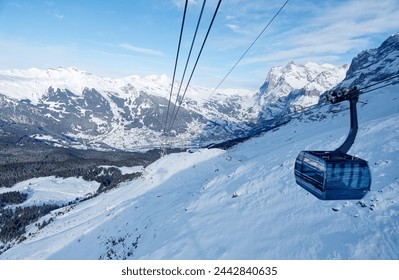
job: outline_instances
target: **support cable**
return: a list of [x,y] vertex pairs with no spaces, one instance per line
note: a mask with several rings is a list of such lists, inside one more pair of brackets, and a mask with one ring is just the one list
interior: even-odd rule
[[[202,6],[201,10],[197,24],[194,35],[192,41],[188,56],[188,58],[187,58],[184,70],[180,84],[173,108],[171,115],[172,117],[174,114],[176,109],[176,105],[179,99],[180,94],[181,90],[184,80],[186,72],[191,56],[192,51],[196,38],[196,37],[198,30],[202,17],[204,9],[206,2],[206,0],[204,0]],[[166,129],[167,128],[165,124],[165,133],[167,132]]]
[[176,120],[177,116],[182,104],[182,102],[184,98],[196,68],[198,62],[203,50],[204,46],[206,42],[211,29],[218,11],[222,0],[219,0],[215,11],[208,29],[204,39],[200,50],[195,63],[188,81],[183,94],[180,100],[179,99],[179,104],[177,108],[176,112],[169,128],[170,131]]
[[387,78],[375,83],[365,86],[364,87],[359,89],[360,91],[374,86],[385,82],[399,77],[399,74],[392,76]]
[[384,85],[371,89],[372,90],[363,91],[358,95],[360,95],[370,92],[374,91],[375,90],[379,89],[392,85],[396,84],[394,83],[391,83]]
[[182,21],[179,39],[176,57],[172,81],[170,93],[168,105],[167,112],[165,120],[164,133],[165,135],[167,125],[168,117],[170,109],[172,96],[173,91],[174,83],[176,72],[178,61],[181,43],[184,26],[186,14],[188,3],[189,0],[186,0],[185,3],[184,11]]

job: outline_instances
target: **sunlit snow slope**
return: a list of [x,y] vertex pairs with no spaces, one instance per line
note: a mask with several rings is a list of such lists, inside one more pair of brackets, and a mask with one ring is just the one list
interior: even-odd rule
[[399,259],[399,84],[361,95],[359,105],[359,134],[350,152],[369,161],[372,174],[372,187],[368,195],[360,201],[320,201],[295,184],[293,165],[298,152],[303,149],[334,149],[344,140],[349,129],[349,114],[347,102],[333,107],[325,106],[299,118],[278,129],[254,138],[227,151],[215,149],[168,155],[146,168],[143,177],[127,183],[111,191],[67,209],[57,210],[43,218],[47,220],[52,216],[54,221],[39,231],[34,225],[28,230],[27,239],[0,255],[1,259],[341,259]]

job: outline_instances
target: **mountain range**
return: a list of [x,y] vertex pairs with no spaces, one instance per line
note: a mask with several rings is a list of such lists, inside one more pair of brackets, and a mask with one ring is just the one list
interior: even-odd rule
[[[102,78],[75,68],[58,68],[43,70],[36,69],[0,71],[0,123],[3,136],[11,133],[18,134],[17,141],[22,144],[26,139],[46,142],[57,146],[106,150],[118,149],[123,150],[139,150],[152,148],[166,143],[172,146],[182,147],[203,146],[250,135],[252,131],[270,125],[269,121],[287,113],[300,111],[318,103],[320,95],[344,79],[348,66],[337,67],[327,64],[307,63],[303,65],[297,65],[291,61],[286,65],[271,69],[264,83],[257,92],[237,89],[224,89],[212,94],[213,89],[190,86],[173,125],[169,130],[176,102],[176,92],[172,97],[172,105],[168,111],[171,80],[165,76],[131,76],[119,79]],[[175,83],[174,88],[178,88],[180,83]],[[168,122],[164,123],[168,113]],[[166,137],[164,131],[166,127],[167,131]],[[10,142],[16,141],[8,138]]]

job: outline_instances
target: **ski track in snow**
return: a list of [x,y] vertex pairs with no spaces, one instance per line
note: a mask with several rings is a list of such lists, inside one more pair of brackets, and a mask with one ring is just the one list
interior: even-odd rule
[[320,201],[296,185],[293,168],[296,156],[302,149],[323,150],[334,149],[344,140],[349,129],[349,112],[347,104],[341,106],[344,110],[338,113],[328,113],[330,107],[323,107],[316,113],[327,117],[319,121],[310,121],[308,115],[239,145],[227,151],[216,149],[167,155],[144,169],[143,176],[97,197],[66,208],[56,210],[42,219],[55,218],[52,223],[40,230],[32,226],[27,230],[33,234],[1,255],[0,259],[399,259],[399,101],[397,96],[399,86],[395,85],[361,96],[359,104],[359,133],[350,153],[368,160],[372,174],[372,189],[362,201]]

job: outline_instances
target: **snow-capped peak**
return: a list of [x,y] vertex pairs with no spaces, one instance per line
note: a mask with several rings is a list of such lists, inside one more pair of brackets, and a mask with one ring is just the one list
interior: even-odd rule
[[274,117],[279,114],[292,111],[299,110],[317,104],[319,100],[319,95],[335,86],[344,79],[346,71],[348,70],[348,65],[344,65],[339,67],[329,64],[324,64],[320,65],[313,62],[308,62],[302,65],[290,60],[286,65],[274,67],[269,71],[265,82],[260,89],[258,93],[258,102],[260,107],[263,108],[263,118],[269,119]]
[[[14,70],[0,71],[0,93],[17,100],[28,99],[35,104],[47,93],[49,88],[64,90],[68,90],[78,95],[82,94],[86,88],[93,88],[100,92],[115,92],[119,95],[125,95],[127,87],[134,88],[136,92],[142,90],[154,89],[157,93],[166,96],[167,89],[170,85],[170,79],[165,75],[153,75],[142,77],[134,75],[122,78],[109,78],[99,77],[85,71],[72,67],[65,68],[60,67],[43,70],[35,68],[24,70]],[[155,83],[158,87],[153,87]]]
[[82,93],[83,90],[88,87],[97,87],[101,79],[89,73],[73,67],[66,68],[58,67],[45,70],[41,70],[36,68],[32,68],[25,70],[0,71],[0,93],[16,100],[27,99],[36,104],[48,90],[51,87],[56,89],[58,88],[62,90],[66,89],[78,93]]

